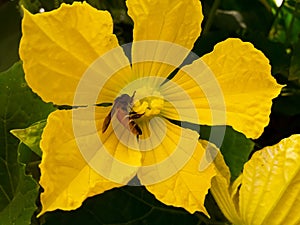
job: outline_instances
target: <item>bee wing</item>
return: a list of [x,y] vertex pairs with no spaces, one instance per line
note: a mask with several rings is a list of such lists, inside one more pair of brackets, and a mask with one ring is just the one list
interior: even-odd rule
[[102,129],[102,133],[104,133],[107,129],[110,123],[111,119],[111,111],[105,118],[103,122]]
[[116,110],[116,106],[114,104],[112,108],[106,117],[105,118],[103,122],[102,129],[102,133],[104,133],[107,129],[111,121],[112,116],[114,115]]

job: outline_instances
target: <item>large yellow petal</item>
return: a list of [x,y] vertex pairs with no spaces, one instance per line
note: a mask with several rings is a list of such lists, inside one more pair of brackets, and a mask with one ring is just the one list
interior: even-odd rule
[[[141,77],[146,76],[160,76],[167,77],[175,68],[179,66],[187,55],[188,51],[192,49],[194,43],[200,34],[201,30],[201,23],[203,18],[200,1],[196,0],[185,1],[179,0],[168,0],[164,1],[156,0],[127,0],[128,12],[129,16],[133,19],[134,23],[133,38],[134,42],[132,52],[133,71],[136,75]],[[170,59],[175,63],[168,66],[167,64]],[[177,45],[181,46],[182,50],[178,50]]]
[[[62,105],[73,105],[73,100],[78,83],[85,72],[97,58],[112,49],[118,47],[117,39],[113,33],[113,25],[111,15],[106,11],[100,11],[95,9],[85,2],[74,2],[72,5],[62,4],[59,9],[44,13],[33,15],[24,9],[24,17],[22,23],[22,30],[23,34],[20,45],[20,56],[23,61],[26,80],[31,88],[42,97],[44,101]],[[120,47],[116,59],[110,63],[127,66],[128,62]],[[100,84],[96,81],[90,80],[84,94],[88,95],[88,91],[95,90],[99,90]],[[103,74],[96,65],[94,73],[103,80],[107,79],[101,75]],[[121,83],[128,76],[118,76],[118,82]],[[88,104],[88,101],[83,104]]]
[[168,0],[164,1],[154,0],[127,0],[128,13],[134,22],[134,31],[133,35],[134,41],[149,40],[157,40],[166,41],[178,44],[187,48],[192,49],[194,43],[200,34],[201,28],[201,24],[203,17],[201,9],[201,3],[196,0],[187,1],[175,0]]
[[[166,121],[168,131],[161,143],[151,151],[144,153],[143,167],[138,172],[138,176],[142,184],[146,185],[147,190],[154,194],[157,199],[165,204],[184,208],[191,213],[198,211],[202,212],[208,215],[204,205],[204,200],[210,186],[212,177],[216,174],[213,165],[208,166],[206,170],[200,172],[199,168],[200,160],[204,153],[205,149],[198,141],[196,132],[173,125]],[[154,128],[153,130],[157,132],[157,136],[160,137],[161,133]]]
[[[96,127],[92,129],[93,126],[101,124],[105,115],[109,112],[107,108],[96,108],[96,117],[99,121],[93,122],[89,117],[89,109],[84,109],[55,111],[49,115],[46,126],[42,135],[41,146],[43,153],[42,161],[40,165],[41,171],[41,178],[40,183],[45,191],[41,194],[42,212],[51,211],[57,209],[70,210],[78,208],[86,198],[103,192],[112,188],[121,186],[129,181],[136,174],[136,170],[134,166],[130,167],[129,169],[120,171],[118,166],[109,161],[105,161],[98,157],[99,148],[98,141],[100,140],[98,133],[94,131],[102,127]],[[118,140],[111,135],[105,134],[107,137],[107,141],[103,141],[103,146],[105,146],[109,153],[115,153],[121,160],[124,158],[128,159],[129,163],[137,164],[140,160],[140,154],[128,152],[126,148],[119,145],[116,149],[111,149],[111,145],[118,145]],[[107,169],[104,172],[94,166],[95,162],[102,165]],[[125,153],[116,154],[118,150]],[[75,113],[71,111],[77,111],[80,113]]]
[[[190,65],[184,67],[172,80],[184,89],[193,101],[198,112],[200,123],[208,125],[220,125],[224,124],[224,112],[226,117],[226,124],[243,133],[249,138],[258,138],[261,134],[269,121],[269,115],[271,111],[272,99],[276,97],[280,92],[282,86],[277,84],[275,80],[271,75],[271,68],[268,60],[261,52],[254,48],[252,44],[236,39],[229,39],[216,45],[213,52],[204,56],[200,59],[195,61]],[[164,88],[166,93],[179,101],[184,100],[174,91],[170,90],[167,82]],[[173,111],[171,107],[166,107],[164,115],[174,119],[178,119]],[[203,64],[203,60],[210,69],[211,73]],[[193,123],[199,121],[189,121]]]
[[222,90],[225,99],[227,120],[226,124],[233,126],[233,128],[243,133],[250,138],[258,138],[262,133],[265,127],[269,122],[269,116],[271,112],[272,100],[273,98],[277,97],[281,90],[282,86],[277,84],[275,79],[271,76],[271,67],[268,60],[263,53],[256,49],[252,44],[236,39],[229,39],[216,45],[212,53],[206,55],[201,58],[209,67],[215,75]]
[[300,213],[299,215],[300,206],[299,202],[300,198],[300,135],[292,135],[291,137],[284,139],[276,145],[265,148],[255,153],[249,161],[245,165],[242,180],[242,185],[240,189],[240,211],[244,224],[259,225],[278,225],[282,224],[295,225],[299,224],[300,220]]

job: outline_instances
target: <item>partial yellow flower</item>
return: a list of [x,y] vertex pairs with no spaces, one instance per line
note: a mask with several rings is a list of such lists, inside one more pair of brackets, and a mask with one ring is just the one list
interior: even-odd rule
[[[41,147],[44,155],[40,166],[42,175],[40,182],[45,191],[41,194],[42,213],[58,209],[70,210],[78,208],[86,198],[128,183],[136,175],[145,187],[164,203],[182,207],[192,213],[196,211],[207,213],[204,206],[204,199],[210,186],[210,181],[215,174],[214,165],[210,165],[203,171],[199,171],[199,164],[205,150],[198,140],[199,136],[197,132],[175,125],[167,119],[211,125],[230,125],[252,138],[258,137],[268,123],[272,99],[279,94],[281,87],[270,74],[270,66],[266,57],[251,44],[235,39],[229,39],[217,45],[213,52],[180,69],[172,80],[165,82],[170,73],[180,66],[200,34],[202,18],[201,5],[198,0],[185,1],[177,0],[169,1],[127,0],[128,13],[134,21],[133,42],[130,63],[113,32],[112,18],[108,12],[95,9],[86,3],[75,2],[71,5],[62,4],[60,8],[46,13],[33,15],[25,10],[22,25],[23,34],[20,45],[20,56],[23,61],[26,80],[31,88],[45,101],[60,105],[83,106],[72,110],[58,110],[50,114],[42,136]],[[117,103],[117,98],[124,96],[132,100],[131,111],[141,116],[133,121],[142,131],[137,140],[137,135],[127,129],[126,113],[115,113],[104,133],[102,127],[113,107],[103,107],[101,103]]]
[[236,225],[244,225],[248,224],[255,225],[280,225],[284,224],[291,225],[298,225],[300,222],[300,213],[299,215],[300,206],[299,202],[300,198],[300,166],[299,162],[300,158],[300,135],[296,134],[284,139],[274,146],[266,147],[255,153],[249,161],[244,166],[243,174],[230,185],[230,172],[220,154],[217,158],[216,163],[218,170],[217,176],[213,178],[211,190],[214,197],[220,208],[229,221]]

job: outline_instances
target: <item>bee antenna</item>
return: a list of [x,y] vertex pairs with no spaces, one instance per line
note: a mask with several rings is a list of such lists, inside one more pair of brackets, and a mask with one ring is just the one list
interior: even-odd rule
[[136,89],[133,93],[132,97],[133,99],[136,93]]

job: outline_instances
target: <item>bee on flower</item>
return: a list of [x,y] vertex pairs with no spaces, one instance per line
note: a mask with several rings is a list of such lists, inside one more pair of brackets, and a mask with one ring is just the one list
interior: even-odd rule
[[[199,165],[205,153],[205,147],[198,132],[178,125],[171,121],[186,122],[213,126],[218,125],[229,125],[249,138],[258,138],[268,123],[273,98],[279,94],[282,86],[277,84],[271,73],[269,62],[265,56],[251,44],[237,39],[228,39],[216,45],[213,51],[187,65],[182,65],[201,32],[201,23],[203,19],[201,4],[198,0],[185,1],[179,0],[166,1],[152,0],[127,0],[128,14],[134,22],[133,41],[130,50],[130,60],[113,33],[113,23],[109,12],[95,9],[85,2],[76,2],[71,5],[63,4],[59,9],[34,15],[25,10],[22,25],[23,34],[20,45],[20,56],[22,60],[27,84],[46,102],[52,102],[57,105],[82,106],[69,110],[56,110],[49,115],[40,145],[43,152],[40,183],[44,190],[41,196],[42,210],[40,214],[57,209],[69,210],[78,208],[85,199],[110,189],[128,184],[135,177],[159,200],[166,204],[184,208],[191,213],[198,211],[208,214],[203,203],[216,171],[213,164],[208,164],[205,169],[199,171]],[[168,75],[179,69],[173,78]]]

